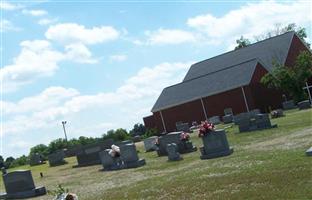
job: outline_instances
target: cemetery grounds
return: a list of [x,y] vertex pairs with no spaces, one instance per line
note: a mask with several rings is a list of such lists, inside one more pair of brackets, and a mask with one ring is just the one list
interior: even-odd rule
[[[167,162],[167,157],[158,157],[156,152],[144,153],[143,142],[136,143],[140,158],[145,158],[147,164],[140,168],[103,172],[101,164],[88,167],[72,168],[76,163],[76,157],[66,158],[68,164],[56,167],[50,167],[46,164],[32,167],[24,166],[9,170],[26,169],[31,169],[36,186],[44,186],[49,190],[53,190],[59,184],[68,189],[79,196],[79,200],[123,199],[235,199],[312,199],[312,157],[305,156],[305,151],[312,146],[312,109],[300,111],[296,110],[285,111],[286,117],[271,119],[272,124],[278,124],[278,128],[243,133],[239,133],[238,127],[234,125],[226,130],[229,143],[234,149],[234,153],[230,156],[206,160],[200,160],[200,152],[198,151],[182,155],[183,161]],[[192,143],[198,147],[202,146],[202,142],[196,133],[191,133]],[[32,199],[53,199],[53,196],[46,195]],[[4,191],[3,181],[0,181],[0,190]],[[44,177],[40,178],[39,172],[43,172]],[[220,125],[216,128],[221,128],[229,125]]]

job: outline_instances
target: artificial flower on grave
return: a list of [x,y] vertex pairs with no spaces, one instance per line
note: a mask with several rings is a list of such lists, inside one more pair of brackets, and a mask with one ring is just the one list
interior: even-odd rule
[[159,146],[159,141],[158,136],[155,140],[155,145],[158,146]]
[[203,137],[208,134],[213,132],[215,127],[214,128],[214,124],[207,121],[201,123],[198,136],[201,137]]
[[55,196],[54,200],[78,200],[78,196],[77,195],[73,193],[69,193],[69,190],[64,188],[63,188],[61,184],[59,184],[56,189],[57,190],[48,191],[48,194]]
[[188,141],[190,139],[190,135],[188,133],[184,132],[182,132],[180,136],[180,140],[183,141]]

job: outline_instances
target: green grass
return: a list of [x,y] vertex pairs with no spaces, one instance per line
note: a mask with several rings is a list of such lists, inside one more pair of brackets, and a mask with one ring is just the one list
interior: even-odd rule
[[[312,157],[305,156],[305,150],[312,146],[312,109],[301,111],[293,110],[286,112],[286,117],[273,119],[272,123],[278,124],[278,128],[244,133],[239,133],[236,125],[226,129],[229,142],[234,149],[234,153],[230,156],[208,160],[201,160],[199,151],[183,155],[184,160],[177,162],[167,162],[167,157],[157,157],[156,152],[144,153],[142,143],[137,143],[140,158],[146,158],[147,165],[139,168],[108,172],[100,172],[101,165],[79,168],[71,168],[77,163],[74,157],[66,159],[70,163],[66,165],[50,168],[47,164],[33,167],[25,166],[13,169],[31,169],[36,185],[44,185],[49,189],[55,189],[59,183],[79,195],[79,199],[85,200],[106,199],[238,199],[312,199]],[[203,144],[195,132],[192,136],[193,143],[198,147]],[[36,199],[53,199],[47,195]],[[44,178],[39,177],[40,172],[44,173]],[[3,190],[3,182],[0,188]]]

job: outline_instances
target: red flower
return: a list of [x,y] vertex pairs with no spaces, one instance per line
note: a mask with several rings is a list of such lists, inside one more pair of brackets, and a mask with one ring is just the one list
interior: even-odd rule
[[202,122],[200,127],[198,136],[201,137],[205,136],[205,135],[210,133],[214,131],[214,124],[212,123],[210,123],[206,121],[204,122]]
[[180,136],[180,139],[183,141],[188,141],[190,139],[190,135],[188,133],[184,132],[182,132]]

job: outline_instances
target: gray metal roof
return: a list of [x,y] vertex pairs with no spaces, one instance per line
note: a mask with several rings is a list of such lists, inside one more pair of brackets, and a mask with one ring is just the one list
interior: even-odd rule
[[293,37],[296,32],[287,32],[287,33],[264,40],[250,45],[246,47],[231,51],[203,61],[193,64],[188,72],[185,77],[183,81],[192,79],[202,75],[207,74],[220,69],[254,58],[258,58],[264,63],[264,67],[270,72],[272,68],[272,61],[275,60],[283,65],[285,63],[290,46]]
[[293,32],[290,32],[277,36],[255,43],[243,48],[225,53],[215,57],[193,64],[182,82],[164,89],[154,105],[151,111],[154,112],[204,97],[219,93],[249,84],[256,66],[258,62],[269,71],[272,69],[272,61],[274,60],[283,64],[285,63],[292,39],[295,33]]
[[152,112],[154,112],[177,105],[188,102],[208,96],[222,92],[249,84],[256,66],[259,60],[255,58],[236,65],[232,66],[226,68],[200,77],[171,86],[164,89],[152,109]]

